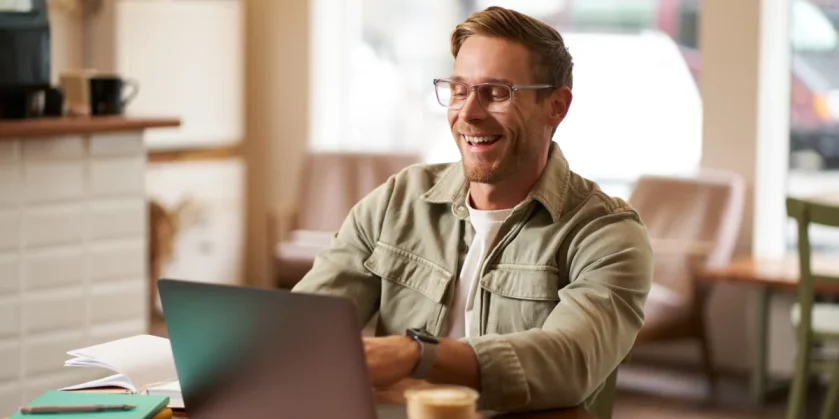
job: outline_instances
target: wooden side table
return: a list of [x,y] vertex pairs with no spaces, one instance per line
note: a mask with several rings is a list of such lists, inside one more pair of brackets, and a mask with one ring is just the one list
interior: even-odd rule
[[[751,256],[744,256],[733,259],[728,265],[698,270],[696,277],[698,281],[713,283],[735,283],[744,284],[754,287],[755,303],[755,322],[756,340],[753,355],[750,389],[753,400],[759,404],[766,402],[767,394],[775,388],[769,388],[767,369],[769,329],[768,321],[770,300],[773,293],[780,292],[795,293],[799,280],[798,253],[790,253],[781,258],[773,259],[755,258]],[[820,254],[812,256],[812,272],[817,272],[839,274],[839,255],[827,255]],[[839,284],[816,284],[815,292],[820,295],[839,295]]]

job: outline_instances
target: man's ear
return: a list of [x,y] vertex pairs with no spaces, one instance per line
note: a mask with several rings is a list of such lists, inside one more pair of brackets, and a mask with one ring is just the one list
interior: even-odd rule
[[548,103],[548,109],[547,107],[549,125],[554,126],[558,126],[565,118],[569,110],[573,97],[571,89],[566,86],[554,90],[547,99]]

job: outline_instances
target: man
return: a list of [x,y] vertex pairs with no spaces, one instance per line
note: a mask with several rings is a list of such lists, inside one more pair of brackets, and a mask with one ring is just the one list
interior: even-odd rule
[[589,404],[632,346],[643,321],[643,308],[652,278],[652,255],[646,231],[637,214],[624,201],[606,196],[595,184],[573,173],[551,137],[568,112],[572,99],[572,60],[558,32],[541,22],[510,10],[494,7],[472,15],[452,33],[451,47],[455,62],[451,77],[434,81],[439,102],[448,108],[448,122],[463,160],[455,164],[411,166],[384,183],[354,207],[329,248],[322,252],[294,291],[347,296],[355,302],[363,325],[377,313],[376,337],[364,339],[368,365],[374,385],[385,387],[412,376],[433,382],[466,385],[481,391],[481,407],[497,410],[533,410]]

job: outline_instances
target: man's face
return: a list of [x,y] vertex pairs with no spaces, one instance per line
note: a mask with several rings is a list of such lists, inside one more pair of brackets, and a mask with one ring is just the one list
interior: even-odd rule
[[[548,100],[536,102],[537,90],[523,90],[515,91],[509,108],[504,113],[491,113],[483,108],[474,92],[470,94],[462,109],[448,111],[448,119],[451,131],[462,157],[465,177],[471,182],[496,183],[512,177],[523,167],[539,164],[540,159],[546,160],[547,145],[552,127],[548,126],[546,107],[550,105]],[[455,60],[452,79],[472,86],[487,82],[498,82],[508,84],[535,84],[542,81],[533,80],[530,52],[523,45],[500,38],[473,35],[464,41]]]

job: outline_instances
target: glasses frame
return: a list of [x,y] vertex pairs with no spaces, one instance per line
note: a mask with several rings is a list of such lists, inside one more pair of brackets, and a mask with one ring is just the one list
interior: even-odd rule
[[[503,113],[507,111],[514,100],[515,92],[519,90],[530,90],[553,89],[559,88],[549,84],[535,84],[521,85],[493,82],[483,83],[475,85],[470,85],[464,82],[456,81],[449,79],[433,79],[435,91],[435,96],[439,104],[444,107],[451,110],[461,110],[468,100],[469,96],[483,86],[502,86],[510,89],[510,98],[505,109],[501,111],[490,111],[478,95],[478,102],[486,112],[497,113]],[[443,104],[439,96],[438,85],[441,81],[452,84],[459,84],[465,86],[468,92],[467,96],[460,105],[459,107],[455,107]]]

